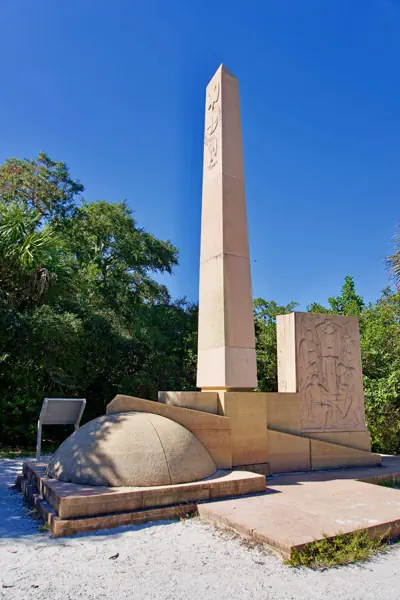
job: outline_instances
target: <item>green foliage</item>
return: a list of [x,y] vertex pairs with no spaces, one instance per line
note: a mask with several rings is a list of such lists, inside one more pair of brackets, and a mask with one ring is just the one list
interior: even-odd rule
[[40,228],[41,215],[35,210],[26,211],[18,203],[0,205],[0,305],[23,308],[28,305],[35,305],[45,300],[48,293],[53,293],[61,283],[65,283],[70,275],[70,265],[72,257],[62,242],[48,224]]
[[15,204],[27,211],[36,211],[42,218],[51,219],[62,218],[73,212],[75,208],[77,200],[84,189],[80,181],[74,181],[70,176],[68,168],[65,163],[52,161],[45,153],[39,153],[35,160],[9,158],[0,168],[0,201],[1,205]]
[[371,434],[374,450],[386,453],[400,453],[400,294],[386,289],[377,303],[373,306],[368,307],[361,315],[361,349],[363,361],[364,385],[367,421]]
[[377,485],[384,487],[396,489],[400,489],[400,480],[395,479],[394,476],[391,478],[382,479],[376,482],[376,486]]
[[[84,202],[81,197],[83,186],[72,178],[66,165],[52,160],[42,152],[33,160],[9,159],[0,168],[0,441],[17,446],[33,443],[38,413],[45,396],[77,396],[87,398],[86,420],[103,413],[105,404],[118,392],[156,399],[158,390],[195,390],[197,352],[197,307],[183,299],[172,301],[166,287],[156,279],[159,273],[171,273],[178,262],[178,251],[170,241],[161,240],[139,227],[126,203]],[[311,304],[307,309],[317,312],[360,316],[367,421],[371,431],[374,451],[400,453],[400,294],[387,288],[375,305],[366,306],[356,291],[353,279],[347,276],[339,296],[328,298],[328,305]],[[254,305],[259,391],[277,391],[276,315],[292,312],[297,305],[293,302],[285,306],[258,298]],[[391,257],[390,262],[395,277],[397,263]]]
[[349,534],[340,534],[333,538],[329,538],[325,535],[323,539],[308,544],[304,549],[292,552],[291,557],[285,563],[294,567],[306,567],[314,569],[322,569],[355,563],[365,561],[369,559],[378,552],[383,552],[385,548],[383,541],[383,537],[377,538],[372,538],[367,530],[362,530]]
[[312,312],[339,314],[360,317],[361,349],[364,379],[365,407],[367,424],[371,433],[372,449],[377,452],[400,454],[400,294],[390,288],[383,290],[381,297],[375,305],[366,306],[361,296],[356,293],[353,277],[347,276],[339,296],[328,298],[329,307],[325,307],[315,303],[306,308]]
[[[28,445],[34,441],[38,412],[45,396],[78,396],[87,398],[86,420],[103,413],[105,404],[117,393],[126,393],[155,399],[159,389],[195,389],[197,308],[183,300],[172,302],[165,286],[159,284],[155,276],[159,273],[171,273],[177,262],[177,251],[169,241],[162,241],[138,227],[125,203],[113,204],[105,202],[77,203],[83,187],[72,179],[66,166],[42,154],[33,161],[10,159],[0,169],[0,437],[2,444]],[[55,435],[64,433],[57,428]]]
[[346,276],[344,284],[342,287],[340,296],[328,298],[329,307],[325,307],[317,303],[313,303],[307,307],[308,312],[327,314],[336,314],[354,316],[359,316],[362,312],[365,306],[362,297],[356,293],[354,279],[350,276]]
[[394,239],[395,249],[393,254],[389,256],[386,260],[386,264],[389,271],[395,283],[399,288],[400,284],[400,234],[397,234]]
[[279,306],[275,301],[266,301],[258,297],[254,302],[257,362],[258,378],[258,391],[269,392],[277,391],[277,353],[276,330],[276,316],[280,314],[285,314],[293,311],[297,305],[294,301],[285,306]]

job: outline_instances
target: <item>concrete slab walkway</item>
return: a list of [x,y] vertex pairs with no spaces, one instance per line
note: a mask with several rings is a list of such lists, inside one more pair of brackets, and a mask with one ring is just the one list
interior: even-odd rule
[[389,530],[392,538],[400,535],[400,491],[366,482],[395,478],[400,482],[400,457],[383,457],[383,466],[364,469],[278,475],[268,479],[266,493],[259,496],[215,502],[199,505],[200,517],[257,540],[277,550],[287,557],[293,551],[315,540],[322,539],[325,535],[333,537],[340,533],[346,533],[365,528],[374,533],[386,534]]

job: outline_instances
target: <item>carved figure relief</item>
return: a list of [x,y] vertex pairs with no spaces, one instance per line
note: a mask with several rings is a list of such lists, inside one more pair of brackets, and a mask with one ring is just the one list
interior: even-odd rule
[[365,427],[362,376],[359,344],[355,340],[355,321],[337,316],[304,314],[299,322],[298,341],[298,388],[301,395],[301,417],[303,430],[349,430]]
[[220,96],[220,82],[218,81],[209,86],[207,93],[206,114],[205,137],[204,142],[208,149],[208,154],[206,160],[207,168],[210,170],[217,164],[219,151],[218,128],[221,119]]

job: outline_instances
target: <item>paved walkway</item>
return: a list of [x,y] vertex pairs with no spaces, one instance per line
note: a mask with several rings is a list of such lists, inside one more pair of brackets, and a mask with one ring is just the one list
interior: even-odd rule
[[164,522],[153,525],[139,526],[56,539],[51,537],[48,532],[40,533],[39,524],[31,519],[18,494],[6,487],[14,481],[21,465],[20,461],[0,461],[0,598],[28,600],[94,600],[110,598],[142,600],[211,600],[315,600],[319,599],[352,600],[399,600],[400,547],[366,564],[331,570],[320,573],[287,567],[276,557],[256,548],[250,549],[230,533],[216,530],[210,525],[194,520],[179,522]]
[[265,543],[289,556],[291,550],[318,539],[322,539],[326,535],[331,538],[339,533],[348,533],[361,529],[368,529],[375,533],[384,534],[391,528],[392,537],[400,536],[400,494],[399,490],[372,484],[365,481],[387,478],[398,477],[400,485],[400,457],[384,457],[382,467],[321,472],[289,474],[268,478],[266,494],[245,498],[238,498],[199,505],[200,516],[221,525]]

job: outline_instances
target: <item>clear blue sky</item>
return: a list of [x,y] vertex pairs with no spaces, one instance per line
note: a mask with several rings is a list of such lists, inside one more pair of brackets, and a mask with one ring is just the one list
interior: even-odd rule
[[391,250],[396,223],[400,220],[400,0],[113,0],[0,0],[1,93],[0,98],[0,162],[11,156],[32,157],[44,149],[52,158],[66,161],[75,177],[84,182],[86,199],[127,200],[140,224],[161,238],[170,238],[180,250],[180,267],[166,281],[173,295],[197,300],[203,137],[204,87],[222,61],[238,78],[241,89],[242,114],[253,283],[253,295],[285,303],[296,299],[302,307],[337,293],[346,274],[354,275],[359,293],[374,301],[389,281],[382,260]]

